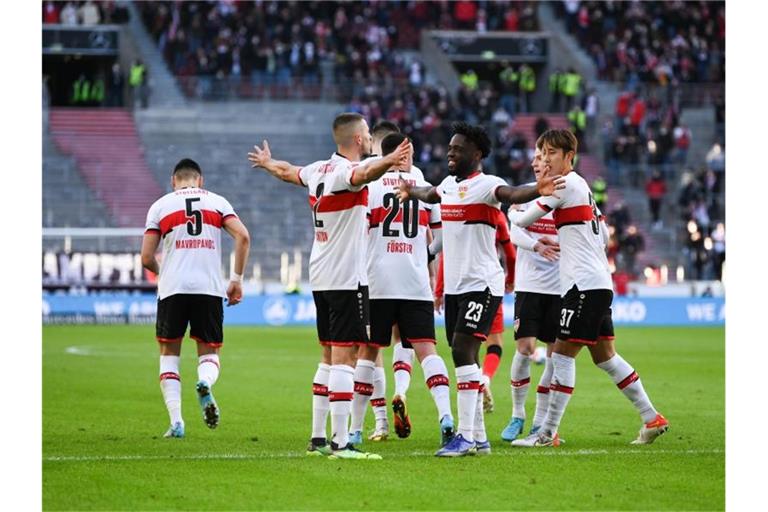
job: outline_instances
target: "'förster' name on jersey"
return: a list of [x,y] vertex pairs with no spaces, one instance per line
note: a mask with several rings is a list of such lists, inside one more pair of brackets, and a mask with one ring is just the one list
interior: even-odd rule
[[414,176],[409,172],[389,172],[377,180],[369,184],[369,209],[368,270],[370,295],[371,299],[403,299],[431,301],[432,297],[427,266],[427,228],[440,229],[440,208],[438,204],[434,205],[411,199],[401,204],[396,196],[401,178],[413,186],[430,186],[422,177]]
[[167,194],[156,201],[150,208],[147,216],[146,231],[157,231],[162,238],[163,255],[158,282],[158,295],[161,300],[170,295],[177,294],[200,294],[226,297],[226,285],[220,270],[215,273],[212,269],[221,269],[221,231],[224,219],[236,215],[230,203],[223,197],[207,190],[198,188],[184,188]]

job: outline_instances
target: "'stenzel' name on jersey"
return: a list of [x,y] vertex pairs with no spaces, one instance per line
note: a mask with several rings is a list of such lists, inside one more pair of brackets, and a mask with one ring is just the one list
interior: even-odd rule
[[180,240],[175,240],[175,249],[196,249],[200,248],[209,249],[215,249],[215,245],[213,239],[184,239]]

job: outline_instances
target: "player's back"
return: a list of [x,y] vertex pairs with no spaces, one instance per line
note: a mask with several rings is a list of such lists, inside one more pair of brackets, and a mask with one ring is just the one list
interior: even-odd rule
[[368,191],[365,185],[351,186],[351,179],[357,164],[336,153],[329,160],[316,162],[301,169],[299,174],[302,182],[308,186],[309,202],[312,210],[315,235],[310,258],[310,280],[313,290],[351,290],[368,283],[366,267],[366,242]]
[[374,299],[393,299],[432,300],[427,263],[427,226],[436,229],[440,227],[440,214],[439,205],[433,205],[410,199],[401,204],[397,197],[400,178],[405,180],[412,186],[430,186],[422,177],[415,176],[408,172],[389,172],[377,180],[369,184],[369,220],[367,268],[368,270],[370,297]]
[[576,284],[580,290],[599,289],[612,289],[612,282],[601,231],[600,213],[596,206],[589,185],[576,171],[572,171],[565,176],[565,189],[560,192],[563,196],[558,207],[553,211],[553,218],[558,231],[561,250],[560,268],[561,284],[562,294]]
[[222,196],[201,188],[189,187],[171,192],[157,200],[150,208],[147,219],[147,231],[154,231],[160,234],[163,253],[158,282],[158,294],[161,299],[174,294],[204,294],[224,297],[226,292],[221,270],[221,232],[224,221],[227,217],[236,215],[229,202]]
[[[559,261],[550,261],[534,251],[518,247],[515,270],[515,290],[519,291],[552,294],[560,294]],[[558,233],[551,211],[529,226],[522,228],[513,225],[511,229],[511,239],[515,242],[515,230],[524,230],[527,235],[537,241],[544,237],[546,237],[555,242],[559,242]],[[525,211],[531,208],[538,208],[535,201],[520,205],[519,211]],[[534,181],[526,185],[535,185]]]

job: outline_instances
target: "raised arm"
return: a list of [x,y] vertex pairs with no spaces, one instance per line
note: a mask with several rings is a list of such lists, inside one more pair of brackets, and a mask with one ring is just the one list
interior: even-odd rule
[[279,161],[272,158],[268,142],[264,139],[262,148],[255,144],[253,152],[248,152],[248,159],[251,163],[253,168],[262,167],[273,176],[283,181],[301,186],[304,186],[300,179],[299,174],[301,167],[292,164],[286,161]]
[[223,222],[223,228],[233,237],[235,244],[234,250],[235,254],[234,269],[227,290],[228,306],[237,305],[242,299],[242,279],[250,248],[250,238],[248,230],[242,222],[235,216],[230,216]]
[[538,200],[537,204],[523,212],[519,211],[510,211],[508,217],[512,224],[521,227],[527,227],[543,216],[549,211],[538,205]]
[[405,139],[393,152],[379,159],[371,161],[364,165],[355,168],[350,181],[353,186],[357,186],[366,184],[376,180],[388,171],[391,167],[404,164],[407,160],[409,155],[412,150],[412,146],[409,140]]
[[397,192],[398,198],[401,203],[411,198],[415,198],[424,202],[432,204],[439,203],[441,199],[437,191],[436,187],[432,186],[420,187],[413,187],[401,178],[399,184],[399,191]]
[[565,188],[565,178],[561,175],[550,175],[548,168],[538,176],[536,185],[518,186],[514,187],[506,186],[501,186],[496,189],[496,197],[500,202],[510,204],[521,204],[526,203],[540,196],[556,196],[555,191]]

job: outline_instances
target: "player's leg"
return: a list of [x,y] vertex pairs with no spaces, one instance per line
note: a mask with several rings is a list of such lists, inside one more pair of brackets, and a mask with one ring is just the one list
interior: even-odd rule
[[658,413],[651,402],[635,369],[615,351],[613,327],[610,312],[605,318],[601,331],[601,335],[596,345],[589,347],[593,362],[608,374],[616,385],[635,407],[642,419],[643,423],[637,438],[631,444],[649,444],[668,430],[669,424],[665,417]]
[[213,386],[218,379],[220,371],[219,350],[223,343],[223,298],[205,295],[190,295],[189,299],[193,304],[193,314],[190,320],[190,337],[197,342],[198,362],[198,380],[196,384],[196,390],[204,421],[209,428],[213,429],[218,426],[220,418],[220,412],[212,390]]
[[180,357],[181,345],[187,326],[187,316],[184,310],[183,296],[173,295],[158,301],[156,323],[156,338],[159,343],[160,356],[159,363],[159,375],[161,392],[169,415],[170,427],[163,437],[178,438],[184,437],[185,430],[181,407]]
[[394,348],[392,356],[392,364],[395,387],[394,395],[405,398],[410,385],[414,351],[407,343],[404,347],[399,326],[396,324],[392,326],[392,343]]
[[387,413],[386,386],[386,374],[383,365],[383,360],[382,351],[380,350],[376,359],[376,366],[374,370],[373,391],[370,402],[374,414],[375,422],[375,427],[368,439],[374,441],[383,441],[388,438],[389,428]]
[[443,359],[437,354],[434,321],[433,303],[429,301],[404,301],[399,313],[398,322],[401,327],[403,344],[411,347],[422,367],[426,384],[432,396],[437,409],[441,435],[441,446],[447,444],[453,437],[455,428],[453,416],[451,411],[449,381],[447,368]]
[[354,396],[352,402],[350,431],[351,443],[355,445],[362,445],[362,433],[365,414],[374,391],[374,384],[376,361],[380,355],[379,348],[388,346],[391,338],[391,330],[394,314],[394,300],[379,300],[375,299],[371,301],[370,336],[371,345],[363,344],[358,346],[354,377]]
[[490,384],[492,379],[496,372],[500,363],[503,347],[503,335],[504,329],[503,308],[501,305],[497,310],[486,343],[486,352],[482,366],[482,379],[481,384],[483,391],[483,411],[489,413],[494,411],[494,402]]
[[329,393],[328,386],[330,377],[331,359],[331,346],[327,343],[331,341],[330,326],[330,310],[325,292],[312,292],[316,309],[316,325],[318,340],[321,346],[321,360],[313,377],[312,392],[312,435],[306,451],[307,456],[326,456],[331,454],[330,446],[327,440],[327,422],[330,409]]
[[535,350],[535,338],[530,336],[516,339],[516,349],[510,369],[510,385],[512,401],[512,415],[509,423],[502,433],[501,438],[506,441],[511,441],[517,438],[522,432],[526,418],[525,405],[530,384],[530,367],[531,357]]
[[552,356],[554,344],[559,327],[560,307],[560,297],[556,295],[544,295],[539,297],[541,303],[538,309],[543,312],[542,319],[537,329],[537,338],[546,343],[546,352],[545,367],[538,384],[536,396],[536,408],[530,433],[533,434],[537,432],[545,419],[549,403],[550,389],[554,368],[552,361]]

